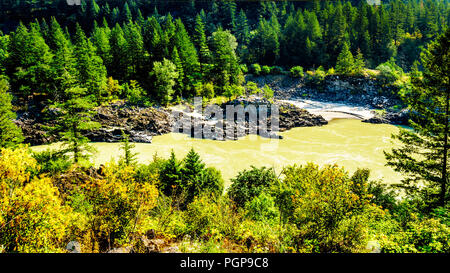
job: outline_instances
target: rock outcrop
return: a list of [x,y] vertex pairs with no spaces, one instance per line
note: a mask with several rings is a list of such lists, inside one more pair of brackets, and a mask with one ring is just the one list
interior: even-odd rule
[[381,114],[377,113],[375,113],[374,117],[367,119],[362,120],[362,122],[380,124],[384,123],[389,124],[404,125],[408,125],[409,115],[409,111],[405,109],[402,110],[397,112],[386,112]]
[[[275,102],[273,103],[263,98],[256,97],[246,98],[241,97],[229,102],[222,104],[216,114],[207,116],[203,115],[196,115],[188,111],[181,111],[175,112],[174,117],[175,128],[178,128],[176,132],[184,133],[194,137],[206,139],[221,140],[235,140],[249,134],[254,134],[270,138],[281,138],[278,133],[295,127],[318,126],[327,124],[327,121],[320,116],[312,114],[305,110],[287,103]],[[278,128],[272,128],[272,121],[278,120]],[[233,112],[228,114],[227,106],[232,106]],[[272,113],[272,107],[276,107],[277,113]],[[217,114],[221,114],[221,118],[217,118]],[[274,116],[278,113],[278,117]],[[226,116],[233,115],[233,117]]]
[[285,75],[274,75],[258,76],[248,75],[245,81],[252,81],[257,83],[260,88],[266,84],[274,90],[275,98],[284,100],[293,99],[307,99],[326,102],[332,102],[348,104],[373,109],[384,109],[385,113],[383,116],[377,115],[373,118],[364,121],[366,122],[399,124],[404,125],[408,125],[408,112],[404,110],[400,110],[403,105],[402,101],[397,94],[399,90],[394,86],[387,85],[380,81],[372,78],[364,77],[347,77],[335,75],[326,76],[320,83],[312,83],[308,82],[303,78],[295,78]]
[[[105,106],[101,106],[95,109],[93,120],[100,123],[102,125],[100,129],[91,131],[87,131],[83,134],[93,142],[119,142],[122,138],[122,131],[128,134],[131,142],[136,142],[151,143],[152,136],[165,134],[171,132],[171,121],[170,114],[167,110],[160,108],[131,106],[123,102],[117,102]],[[43,109],[34,109],[24,113],[18,113],[18,117],[15,122],[22,130],[25,137],[25,142],[34,145],[45,144],[59,140],[54,136],[48,136],[44,128],[52,125],[52,115],[58,115],[58,111],[54,109],[46,109],[47,118],[44,119]]]

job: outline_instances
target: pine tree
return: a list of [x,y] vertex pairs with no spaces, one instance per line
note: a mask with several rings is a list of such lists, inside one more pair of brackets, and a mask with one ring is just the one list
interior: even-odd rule
[[264,18],[259,21],[258,27],[256,33],[249,46],[250,54],[252,56],[252,60],[258,63],[262,64],[273,65],[278,59],[280,50],[280,46],[278,34],[276,31],[276,26],[270,22],[267,22]]
[[237,51],[239,56],[243,56],[246,52],[250,39],[250,28],[249,26],[247,17],[244,11],[241,9],[237,18],[234,30],[234,34],[237,40],[238,44],[238,46]]
[[77,83],[75,78],[76,72],[75,67],[76,63],[72,45],[70,41],[65,36],[64,32],[55,18],[52,18],[50,30],[49,41],[49,45],[54,54],[52,65],[54,76],[55,83],[54,88],[52,92],[52,99],[59,101],[64,99],[64,90],[74,86],[72,85]]
[[79,25],[77,25],[74,40],[74,45],[75,47],[74,52],[77,60],[76,67],[78,73],[77,77],[80,83],[81,87],[87,88],[89,94],[95,95],[97,101],[101,101],[106,93],[106,68],[104,67],[102,59],[96,54],[96,50]]
[[111,31],[110,43],[111,51],[111,63],[109,67],[108,66],[108,71],[112,77],[121,81],[125,81],[127,79],[128,71],[128,58],[127,49],[128,47],[126,39],[124,38],[124,34],[122,28],[117,24]]
[[344,46],[344,44],[349,42],[348,29],[348,24],[343,12],[342,4],[339,1],[335,10],[333,16],[330,16],[329,21],[330,28],[328,33],[328,37],[327,52],[331,62],[332,64]]
[[395,170],[405,174],[402,187],[406,189],[407,193],[414,195],[418,194],[428,205],[432,206],[448,204],[449,196],[449,179],[448,175],[449,165],[449,133],[450,101],[450,77],[448,71],[450,71],[450,30],[447,30],[444,35],[440,36],[435,42],[431,43],[421,56],[423,68],[423,77],[416,70],[411,73],[413,86],[404,97],[405,102],[410,106],[410,124],[414,130],[402,130],[394,138],[402,142],[403,146],[399,148],[394,148],[391,153],[385,153],[389,165]]
[[5,35],[0,31],[0,74],[1,74],[5,73],[6,67],[6,61],[8,56],[8,52],[9,36]]
[[41,34],[37,25],[32,23],[29,31],[23,24],[20,24],[16,31],[11,35],[9,49],[9,55],[7,61],[7,73],[10,79],[12,90],[16,91],[20,91],[19,95],[24,96],[32,95],[34,93],[47,93],[51,88],[53,80],[51,70],[51,66],[53,55]]
[[176,67],[176,71],[178,72],[178,78],[176,79],[176,83],[174,87],[175,93],[176,96],[180,96],[181,97],[183,92],[184,86],[184,72],[182,64],[179,56],[178,51],[176,47],[173,48],[171,60]]
[[313,64],[321,63],[323,58],[321,48],[323,43],[322,38],[322,31],[315,13],[311,12],[305,11],[304,16],[306,28],[305,31],[305,35],[307,40],[306,45],[306,52],[307,54],[305,62],[310,66],[315,65]]
[[166,161],[162,168],[160,172],[160,177],[161,185],[160,183],[161,190],[165,195],[169,196],[181,191],[182,175],[183,177],[182,170],[182,164],[176,158],[174,151],[172,149],[170,158]]
[[357,75],[361,75],[363,72],[365,67],[365,63],[363,55],[360,49],[358,47],[357,52],[357,54],[354,60],[354,71]]
[[110,37],[111,29],[110,29],[105,21],[103,24],[103,27],[98,27],[94,28],[91,38],[92,43],[93,45],[96,49],[96,54],[102,58],[104,64],[108,71],[110,70],[108,70],[111,66],[112,59],[111,52],[111,47],[109,39]]
[[205,166],[205,164],[201,161],[200,157],[195,151],[192,147],[186,156],[183,161],[183,166],[182,171],[184,179],[195,181],[197,180],[199,175],[203,170]]
[[23,141],[22,130],[12,121],[16,118],[16,114],[12,110],[12,105],[11,103],[12,99],[12,95],[7,92],[9,87],[6,79],[0,77],[0,147],[12,147]]
[[138,153],[133,153],[133,149],[135,148],[135,144],[129,142],[129,135],[125,134],[122,130],[122,137],[121,144],[121,148],[124,153],[123,157],[122,157],[121,161],[127,166],[135,165],[137,160],[136,158],[137,154]]
[[204,23],[201,16],[197,14],[196,19],[196,21],[194,31],[194,43],[199,54],[199,59],[201,67],[201,72],[205,71],[204,70],[204,64],[208,64],[210,61],[210,52],[206,42],[205,27]]
[[227,30],[226,32],[220,29],[213,33],[211,39],[211,43],[213,55],[213,61],[214,67],[212,72],[215,76],[216,81],[215,83],[221,87],[233,84],[237,84],[239,79],[238,78],[240,71],[237,57],[235,52],[237,45],[236,38]]
[[337,59],[336,67],[336,72],[341,74],[346,75],[353,73],[355,64],[353,56],[349,49],[349,45],[345,42],[342,49]]
[[127,52],[128,60],[129,78],[142,81],[146,78],[147,74],[145,70],[145,65],[147,61],[148,54],[144,48],[144,41],[141,33],[141,29],[139,25],[131,22],[125,26],[124,30],[125,38],[127,42]]
[[282,33],[281,46],[282,62],[291,65],[296,65],[303,64],[304,60],[303,55],[299,53],[304,51],[306,38],[305,35],[306,26],[304,22],[304,18],[300,9],[294,14],[290,14],[286,20]]
[[125,3],[122,9],[121,20],[126,23],[127,23],[131,22],[133,18],[132,15],[131,11],[129,7],[128,2],[125,2]]
[[183,161],[183,166],[181,170],[183,176],[182,187],[186,194],[186,203],[191,202],[194,198],[196,196],[200,194],[202,174],[205,168],[205,165],[200,158],[200,156],[195,152],[192,147],[186,156]]
[[[200,80],[199,69],[200,69],[200,65],[196,49],[189,36],[181,20],[177,19],[175,24],[176,30],[174,37],[174,45],[177,47],[180,58],[182,62],[184,71],[186,76],[184,84],[186,86],[184,87],[192,90],[195,83]],[[186,94],[189,96],[194,94]]]
[[368,11],[368,6],[365,1],[361,1],[357,13],[355,21],[355,37],[351,44],[357,46],[361,51],[363,55],[368,56],[370,55],[370,43],[369,26]]
[[86,97],[87,93],[87,88],[73,87],[66,90],[65,91],[67,99],[65,102],[55,104],[54,107],[60,111],[57,118],[51,118],[55,125],[51,127],[43,126],[52,134],[60,137],[63,142],[62,151],[63,154],[72,153],[74,163],[78,163],[80,159],[87,159],[94,150],[92,146],[89,145],[89,139],[83,135],[84,132],[100,128],[100,123],[92,121],[92,109],[95,105]]

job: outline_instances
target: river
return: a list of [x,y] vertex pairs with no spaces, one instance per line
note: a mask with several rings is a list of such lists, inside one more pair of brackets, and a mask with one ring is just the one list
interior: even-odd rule
[[[329,164],[337,164],[344,167],[351,172],[355,171],[358,167],[371,169],[371,179],[382,179],[386,183],[399,183],[401,176],[385,165],[383,150],[388,150],[394,146],[390,138],[391,134],[398,132],[398,127],[393,125],[364,123],[357,119],[332,119],[328,125],[320,127],[305,127],[295,128],[282,133],[283,139],[277,140],[264,138],[254,135],[249,135],[236,141],[220,141],[196,139],[191,138],[186,135],[173,133],[154,137],[151,144],[136,143],[135,151],[139,153],[138,158],[139,162],[144,163],[149,162],[155,153],[163,157],[169,157],[172,148],[179,158],[183,158],[192,146],[199,153],[205,164],[219,168],[228,186],[230,182],[230,178],[235,177],[239,171],[246,169],[252,165],[274,167],[278,174],[284,166],[292,164],[304,164],[308,162],[314,162],[320,165]],[[94,163],[98,165],[117,158],[121,153],[119,143],[92,143],[98,151],[93,158]],[[50,146],[47,145],[31,147],[36,151],[44,150]],[[53,148],[59,144],[52,144]]]

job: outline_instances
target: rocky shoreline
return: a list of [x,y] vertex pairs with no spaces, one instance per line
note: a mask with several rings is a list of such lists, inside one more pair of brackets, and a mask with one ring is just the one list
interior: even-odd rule
[[[408,111],[404,109],[393,87],[387,87],[373,79],[354,77],[327,76],[320,85],[312,86],[303,79],[295,78],[284,75],[271,75],[254,77],[250,75],[245,80],[255,82],[261,87],[267,84],[274,90],[275,98],[273,102],[257,97],[241,98],[219,105],[223,118],[218,120],[215,116],[193,115],[188,106],[186,110],[176,110],[159,107],[146,107],[130,105],[122,101],[118,101],[105,106],[96,107],[93,119],[103,126],[97,130],[83,132],[92,142],[119,142],[122,138],[122,131],[127,134],[131,142],[151,143],[153,136],[174,132],[174,128],[185,128],[175,130],[175,132],[185,133],[193,137],[217,140],[234,140],[249,134],[257,134],[263,137],[282,138],[277,133],[270,130],[271,123],[270,110],[272,105],[278,106],[279,112],[279,131],[282,132],[297,127],[321,126],[329,123],[321,115],[310,112],[285,100],[311,100],[327,102],[335,102],[364,107],[368,109],[381,109],[373,112],[372,118],[359,118],[362,122],[375,123],[387,123],[399,125],[408,125]],[[47,144],[59,140],[54,136],[47,135],[44,129],[44,125],[51,126],[51,118],[44,119],[44,107],[33,106],[26,112],[19,112],[15,122],[22,129],[26,143],[33,145]],[[244,122],[240,121],[236,118],[230,120],[226,118],[226,109],[228,105],[245,107],[249,105],[255,106],[257,117],[261,116],[260,109],[267,109],[267,119],[256,122],[249,121],[249,113],[244,114]],[[50,111],[46,109],[47,115],[57,115],[56,111]],[[227,130],[230,126],[234,126],[234,130]],[[206,134],[204,128],[208,128]]]
[[[259,124],[250,122],[247,115],[244,121],[233,120],[231,125],[226,118],[226,105],[241,105],[246,106],[250,104],[255,105],[258,115],[262,105],[266,105],[269,110],[272,103],[264,99],[255,98],[251,99],[239,98],[220,106],[223,112],[224,119],[218,120],[213,117],[206,117],[202,115],[194,119],[182,111],[173,111],[160,107],[145,107],[133,106],[121,101],[102,106],[96,108],[93,120],[102,124],[100,129],[84,132],[84,135],[94,142],[119,142],[122,138],[122,131],[129,135],[130,142],[151,143],[153,136],[166,134],[173,131],[177,122],[179,127],[189,128],[178,132],[201,138],[219,140],[235,140],[246,135],[254,133],[265,137],[282,138],[275,133],[270,131],[271,121],[269,116],[266,121],[267,126],[260,128]],[[47,135],[43,127],[53,125],[44,119],[42,110],[33,109],[29,112],[19,113],[15,122],[22,129],[26,143],[33,145],[40,145],[58,141],[57,137]],[[303,109],[284,103],[275,103],[279,109],[279,131],[284,131],[295,127],[316,126],[324,125],[328,122],[320,116],[314,115]],[[200,130],[201,135],[195,135],[195,129],[197,125],[202,129],[208,126],[212,127],[212,135],[204,135],[204,130]],[[226,127],[232,125],[236,128],[229,135]],[[182,120],[177,118],[181,112],[184,116]],[[262,130],[266,127],[270,130]]]
[[285,75],[273,75],[259,76],[247,75],[246,81],[253,81],[260,87],[267,85],[274,90],[275,99],[286,100],[303,100],[307,99],[322,102],[332,102],[345,104],[349,106],[362,107],[369,109],[376,109],[382,111],[373,111],[373,118],[362,119],[362,122],[375,123],[384,123],[398,125],[408,125],[408,120],[409,116],[408,112],[397,94],[398,90],[395,86],[386,85],[378,80],[366,77],[347,77],[335,75],[326,76],[322,82],[313,84],[309,83],[303,78],[295,78]]

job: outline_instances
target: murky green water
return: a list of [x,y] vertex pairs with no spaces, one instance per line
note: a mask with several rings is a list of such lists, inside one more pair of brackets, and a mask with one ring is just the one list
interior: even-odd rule
[[[395,145],[391,142],[390,135],[398,131],[398,127],[385,124],[370,124],[352,119],[339,119],[331,121],[328,125],[320,127],[307,127],[297,128],[281,133],[285,138],[281,140],[273,140],[253,135],[247,136],[237,141],[219,141],[194,139],[182,134],[170,134],[153,137],[153,144],[136,144],[135,151],[139,153],[138,158],[140,162],[145,163],[150,161],[155,153],[164,157],[168,157],[172,148],[180,159],[184,156],[192,146],[200,154],[204,162],[221,170],[226,183],[240,171],[253,165],[274,167],[277,172],[281,171],[284,166],[296,163],[301,164],[308,162],[314,162],[320,165],[329,164],[337,164],[352,172],[359,167],[372,169],[372,178],[381,179],[386,183],[395,183],[400,181],[401,176],[385,165],[386,162],[382,150],[388,150]],[[98,152],[93,159],[97,165],[119,157],[121,153],[119,143],[93,143]],[[43,150],[49,146],[34,146],[33,150]]]

